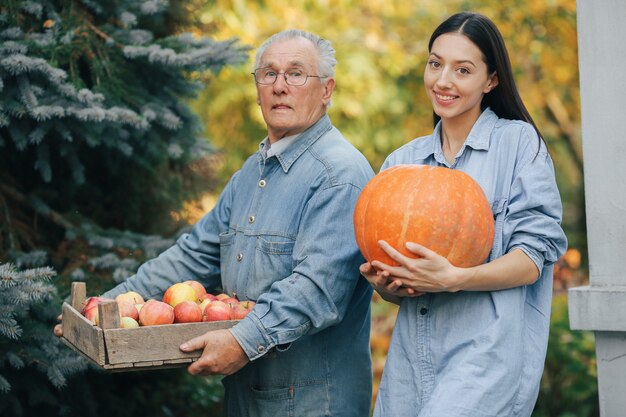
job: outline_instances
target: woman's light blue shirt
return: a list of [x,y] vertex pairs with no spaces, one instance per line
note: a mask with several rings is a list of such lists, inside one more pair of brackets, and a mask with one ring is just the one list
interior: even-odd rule
[[422,164],[460,170],[470,175],[481,185],[491,205],[495,222],[495,236],[489,262],[517,248],[523,250],[533,261],[541,272],[539,279],[532,285],[497,291],[463,291],[455,293],[434,293],[414,298],[404,298],[399,311],[375,408],[374,416],[397,417],[411,416],[428,417],[481,417],[530,416],[536,401],[547,349],[553,278],[553,263],[565,252],[567,241],[561,226],[562,207],[552,161],[543,142],[539,143],[536,131],[527,122],[499,119],[491,109],[485,109],[451,165],[444,159],[440,137],[441,122],[431,135],[416,139],[392,153],[384,163],[383,169],[398,164]]

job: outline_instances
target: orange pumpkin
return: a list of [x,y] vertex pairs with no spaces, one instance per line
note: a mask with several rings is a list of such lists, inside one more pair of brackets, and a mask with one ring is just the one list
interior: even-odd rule
[[362,253],[369,262],[377,260],[390,265],[399,265],[378,246],[378,240],[384,240],[406,256],[416,257],[404,247],[406,242],[414,242],[424,246],[447,258],[454,266],[469,267],[483,263],[489,254],[493,243],[494,231],[493,214],[482,188],[468,175],[460,171],[446,168],[421,165],[396,165],[374,176],[363,190],[357,202],[354,214],[354,223],[357,242]]

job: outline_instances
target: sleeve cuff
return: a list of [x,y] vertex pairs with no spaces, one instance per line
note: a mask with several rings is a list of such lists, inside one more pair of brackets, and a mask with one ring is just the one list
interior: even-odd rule
[[256,315],[252,312],[230,329],[231,333],[235,338],[251,361],[255,360],[264,355],[277,344],[267,336],[265,329]]
[[544,262],[544,258],[541,253],[534,250],[525,246],[519,245],[520,246],[515,246],[511,248],[511,250],[518,249],[522,250],[535,264],[539,272],[539,276],[541,276],[543,270]]

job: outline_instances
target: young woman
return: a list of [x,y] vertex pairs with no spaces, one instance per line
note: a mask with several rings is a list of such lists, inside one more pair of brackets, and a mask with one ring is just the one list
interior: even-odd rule
[[464,171],[480,184],[491,204],[495,222],[494,243],[487,263],[471,268],[457,268],[443,257],[416,243],[407,243],[407,247],[417,258],[407,258],[382,240],[379,245],[401,266],[390,266],[378,261],[361,265],[361,272],[384,298],[399,303],[400,307],[374,412],[375,416],[463,417],[530,416],[536,401],[547,347],[552,289],[553,264],[566,250],[566,238],[560,226],[562,208],[551,158],[540,134],[519,96],[502,36],[492,22],[483,15],[464,12],[450,17],[435,30],[430,40],[428,61],[424,74],[425,89],[433,107],[436,127],[431,135],[416,139],[392,153],[385,162],[383,169],[398,164],[423,164]]

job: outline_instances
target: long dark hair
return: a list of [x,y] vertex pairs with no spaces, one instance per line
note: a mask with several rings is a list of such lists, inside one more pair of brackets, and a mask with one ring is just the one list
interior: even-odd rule
[[[490,75],[495,71],[498,78],[498,85],[492,90],[484,95],[481,105],[481,109],[489,107],[501,118],[526,121],[534,127],[541,141],[543,137],[522,101],[515,83],[507,50],[502,36],[496,26],[490,19],[483,15],[471,12],[462,12],[453,15],[440,24],[431,35],[428,46],[429,53],[434,42],[439,36],[448,33],[458,33],[464,35],[476,45],[481,51]],[[441,118],[433,112],[435,126]]]

